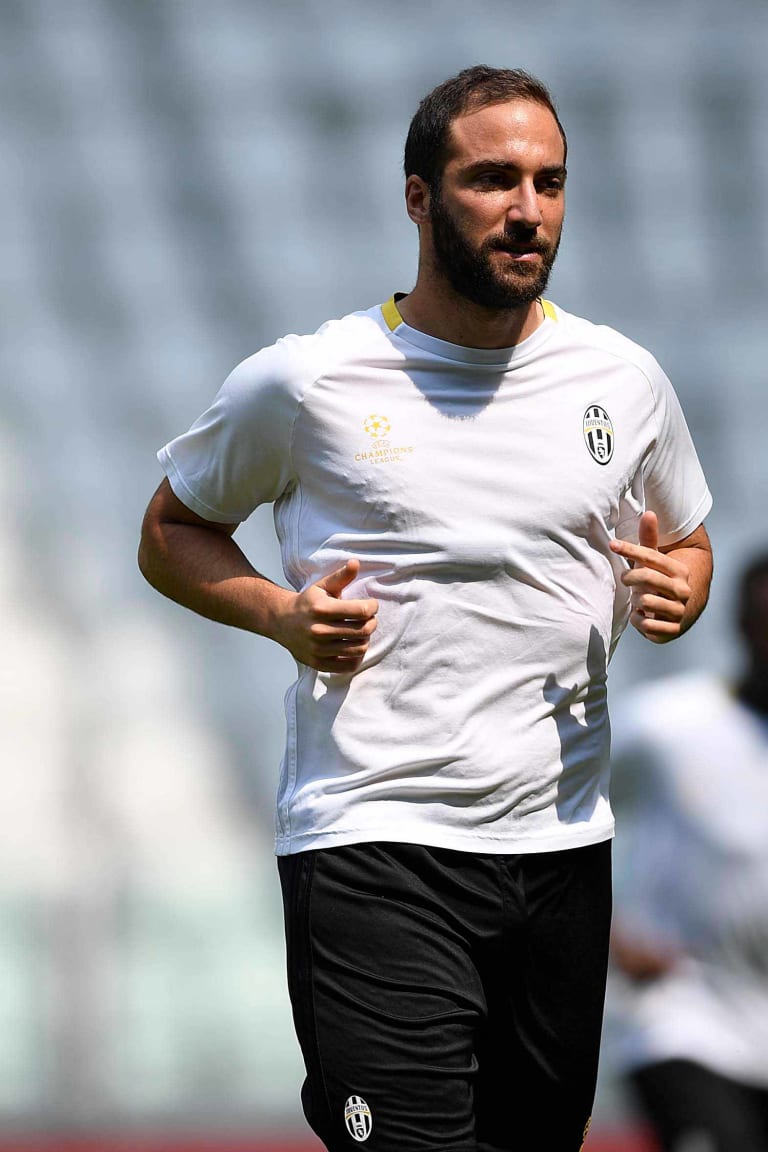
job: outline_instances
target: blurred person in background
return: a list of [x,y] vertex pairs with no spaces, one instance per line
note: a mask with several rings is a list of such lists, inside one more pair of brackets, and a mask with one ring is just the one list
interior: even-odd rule
[[[158,454],[166,475],[145,516],[139,562],[148,580],[164,594],[207,617],[272,638],[295,655],[300,675],[287,696],[288,739],[279,788],[276,849],[284,895],[290,992],[307,1074],[303,1095],[305,1115],[331,1152],[364,1144],[375,1152],[498,1152],[532,1146],[577,1152],[585,1139],[594,1094],[608,959],[613,819],[608,799],[607,661],[628,619],[652,643],[666,643],[690,627],[706,605],[712,557],[703,522],[712,501],[673,388],[651,355],[622,336],[569,314],[543,298],[560,240],[565,204],[566,138],[547,88],[523,71],[475,67],[443,83],[423,100],[410,126],[405,154],[407,212],[419,230],[418,282],[410,293],[327,324],[312,336],[288,336],[237,366],[206,414]],[[263,502],[273,502],[288,589],[258,574],[231,537],[238,524]]]
[[619,839],[627,847],[617,899],[612,956],[625,981],[617,992],[620,1055],[633,1092],[665,1152],[768,1152],[768,551],[748,565],[739,584],[737,620],[746,658],[742,675],[732,684],[704,671],[662,681],[633,694],[614,716],[614,797],[627,811]]

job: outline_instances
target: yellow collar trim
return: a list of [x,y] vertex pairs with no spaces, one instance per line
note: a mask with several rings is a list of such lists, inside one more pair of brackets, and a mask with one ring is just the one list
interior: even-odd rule
[[[397,307],[394,294],[388,301],[381,306],[382,316],[390,331],[394,331],[403,321],[402,317]],[[559,322],[555,306],[549,301],[542,298],[541,302],[544,315],[555,322]]]
[[390,331],[394,331],[403,321],[396,304],[394,294],[386,303],[381,306],[382,315]]

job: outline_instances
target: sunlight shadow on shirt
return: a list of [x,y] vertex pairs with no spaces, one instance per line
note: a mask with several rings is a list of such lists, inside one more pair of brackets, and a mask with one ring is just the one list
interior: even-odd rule
[[591,625],[586,658],[587,685],[574,684],[571,688],[560,685],[552,672],[546,677],[543,692],[545,698],[553,707],[552,716],[556,723],[561,746],[562,774],[558,782],[556,806],[559,818],[564,822],[587,821],[594,812],[600,793],[601,768],[608,763],[610,733],[607,709],[607,694],[606,687],[607,661],[605,645],[598,629]]

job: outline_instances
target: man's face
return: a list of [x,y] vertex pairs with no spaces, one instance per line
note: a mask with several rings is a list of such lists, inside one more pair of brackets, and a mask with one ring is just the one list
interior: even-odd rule
[[433,266],[446,277],[455,292],[476,304],[490,309],[511,309],[532,303],[544,292],[558,250],[564,214],[564,144],[554,117],[545,106],[529,101],[517,100],[484,108],[455,119],[451,125],[450,148],[439,190],[430,198],[429,231]]

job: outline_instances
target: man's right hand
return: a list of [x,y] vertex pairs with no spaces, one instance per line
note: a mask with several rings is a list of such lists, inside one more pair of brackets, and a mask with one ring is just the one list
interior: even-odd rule
[[298,593],[285,593],[275,607],[274,623],[270,632],[273,639],[289,650],[299,662],[322,672],[349,674],[357,670],[365,657],[371,636],[377,627],[378,602],[374,599],[342,599],[342,591],[358,576],[360,561],[352,558],[340,568]]
[[360,561],[352,558],[335,571],[299,593],[274,583],[254,568],[232,537],[238,523],[215,523],[205,519],[182,503],[164,478],[150,502],[144,519],[139,555],[139,567],[150,584],[171,599],[209,619],[264,635],[285,647],[301,663],[321,671],[351,674],[359,667],[367,651],[370,638],[376,627],[377,600],[342,599],[343,590],[359,575]]

